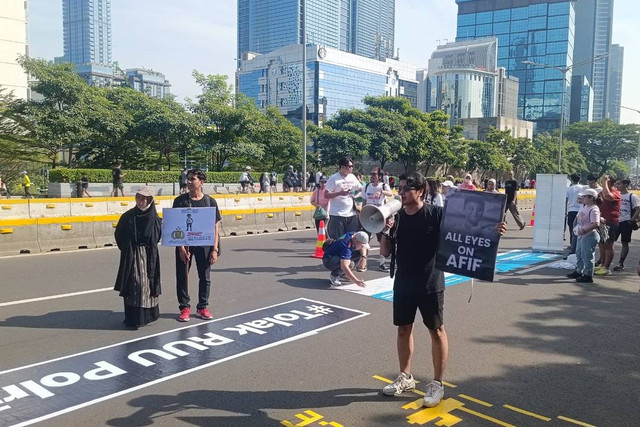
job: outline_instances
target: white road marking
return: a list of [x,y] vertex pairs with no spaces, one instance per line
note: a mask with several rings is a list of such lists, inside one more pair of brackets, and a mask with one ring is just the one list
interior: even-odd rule
[[516,270],[515,274],[522,274],[534,271],[540,269],[541,269],[557,262],[559,260],[555,260],[553,261],[548,263],[540,264],[528,269],[517,271]]
[[49,300],[70,297],[88,294],[108,291],[113,290],[113,287],[107,287],[109,288],[104,288],[78,292],[63,294],[49,296],[22,300],[0,303],[0,307],[16,305]]

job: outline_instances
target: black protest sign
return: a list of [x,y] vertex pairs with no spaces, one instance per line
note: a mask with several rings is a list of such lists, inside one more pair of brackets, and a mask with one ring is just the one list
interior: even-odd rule
[[506,195],[485,192],[458,190],[447,196],[441,227],[439,241],[439,247],[436,257],[436,267],[442,271],[493,282],[499,241],[499,234],[495,227],[503,219],[506,201]]

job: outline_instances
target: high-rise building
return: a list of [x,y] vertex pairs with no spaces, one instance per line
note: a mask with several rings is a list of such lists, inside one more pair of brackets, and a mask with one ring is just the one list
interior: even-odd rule
[[[306,23],[307,43],[320,45],[372,58],[382,59],[393,57],[394,47],[395,13],[395,0],[305,0],[306,10]],[[289,45],[302,43],[302,0],[238,0],[238,59],[246,58],[248,52],[264,54]]]
[[92,85],[105,85],[111,83],[113,73],[111,51],[111,0],[63,0],[63,31],[64,57],[56,60],[74,64],[79,75]]
[[[364,57],[323,46],[308,44],[307,49],[306,80],[306,106],[308,119],[318,124],[330,119],[341,109],[365,108],[363,101],[366,96],[397,96],[407,98],[413,107],[417,107],[418,97],[417,67],[388,58],[383,61]],[[303,96],[302,89],[302,44],[294,44],[260,55],[248,55],[247,59],[241,60],[236,76],[237,87],[240,92],[253,99],[259,108],[264,109],[269,105],[276,106],[285,117],[296,125],[300,125],[302,117]]]
[[570,107],[570,123],[585,121],[592,122],[593,118],[594,92],[592,86],[585,75],[572,75],[571,88],[571,99],[572,101]]
[[566,79],[557,69],[526,65],[525,60],[556,67],[571,67],[573,63],[574,29],[574,2],[569,0],[502,0],[498,1],[476,0],[455,0],[458,5],[457,41],[485,37],[492,35],[498,38],[497,66],[505,68],[508,75],[519,79],[518,118],[535,122],[537,132],[551,131],[559,127],[562,108],[563,90],[565,91],[564,113],[565,123],[569,120],[570,89],[571,72],[567,72]]
[[592,86],[594,96],[593,105],[593,120],[598,121],[607,118],[607,94],[609,62],[611,58],[605,58],[595,61],[589,61],[593,58],[608,53],[611,45],[613,13],[613,0],[580,0],[575,3],[575,47],[573,60],[576,65],[573,71],[574,75],[585,75]]
[[28,82],[27,75],[17,61],[19,54],[24,56],[28,54],[27,36],[27,2],[24,0],[3,0],[0,9],[0,89],[4,89],[3,93],[6,94],[12,91],[15,98],[27,99],[28,95]]
[[170,94],[170,83],[165,79],[165,75],[159,72],[154,71],[141,68],[136,68],[132,69],[127,69],[124,74],[125,81],[128,86],[136,90],[147,94],[152,97],[163,98]]
[[622,80],[624,56],[624,47],[614,43],[610,48],[608,76],[607,99],[607,111],[608,117],[616,123],[620,123],[620,119],[622,96]]

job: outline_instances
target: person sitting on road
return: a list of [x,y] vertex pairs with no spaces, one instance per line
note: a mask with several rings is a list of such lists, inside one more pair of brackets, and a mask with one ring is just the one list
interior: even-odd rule
[[242,192],[246,192],[247,190],[247,186],[251,186],[251,189],[253,189],[253,185],[255,181],[251,175],[250,173],[251,169],[251,167],[250,166],[246,166],[245,171],[241,173],[239,178],[239,182],[241,185]]
[[330,244],[324,253],[323,264],[325,268],[331,271],[330,276],[331,287],[340,286],[341,272],[346,280],[350,280],[360,287],[365,287],[365,282],[355,276],[352,270],[361,258],[361,250],[370,248],[368,234],[363,231],[357,232],[348,232]]

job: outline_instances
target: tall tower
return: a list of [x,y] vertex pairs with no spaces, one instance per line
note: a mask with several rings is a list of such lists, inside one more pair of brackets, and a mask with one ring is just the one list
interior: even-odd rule
[[622,80],[624,56],[624,47],[614,43],[610,48],[607,95],[607,117],[617,123],[620,123],[620,116],[622,97]]
[[64,54],[62,61],[74,64],[77,73],[90,84],[99,86],[111,84],[113,77],[111,50],[111,0],[62,0],[63,8],[63,32]]
[[65,61],[78,65],[92,64],[106,66],[110,66],[112,61],[111,56],[111,27],[110,0],[63,0],[63,27],[64,55]]
[[17,61],[18,55],[27,55],[28,51],[27,38],[27,31],[26,27],[27,21],[26,13],[27,9],[27,2],[24,0],[3,0],[0,10],[0,89],[4,89],[3,93],[7,94],[11,91],[16,98],[27,99],[28,93],[28,86],[27,75]]
[[[613,0],[580,0],[575,3],[575,38],[574,63],[578,64],[609,52],[611,44],[613,15]],[[593,120],[598,121],[607,118],[607,99],[609,64],[611,56],[598,61],[576,66],[572,73],[586,76],[590,83],[594,93],[593,108]]]
[[[395,21],[395,0],[306,0],[306,22],[307,42],[333,48],[371,58],[382,59],[393,56]],[[238,60],[247,52],[268,53],[285,46],[301,43],[302,34],[301,27],[301,0],[238,0]]]
[[[568,72],[564,80],[562,73],[556,69],[527,65],[524,60],[561,68],[571,67],[573,63],[574,25],[574,0],[504,0],[496,1],[474,0],[456,0],[458,11],[457,41],[472,39],[492,35],[498,38],[498,66],[505,68],[508,75],[519,79],[518,118],[535,122],[537,132],[551,131],[560,127],[561,112],[564,107],[565,124],[569,119],[570,92],[569,87],[572,74]],[[565,94],[563,106],[563,90]]]

